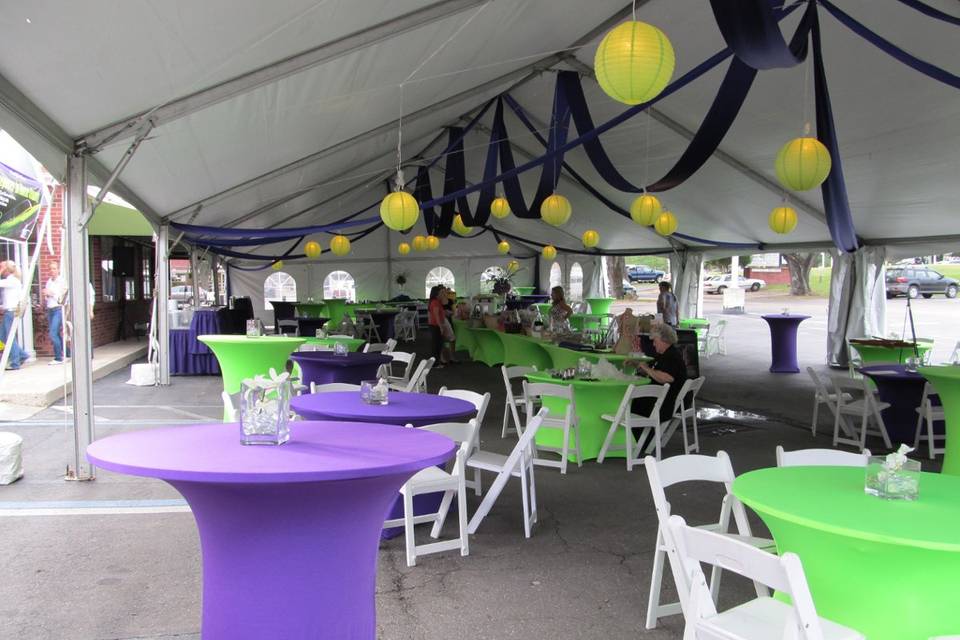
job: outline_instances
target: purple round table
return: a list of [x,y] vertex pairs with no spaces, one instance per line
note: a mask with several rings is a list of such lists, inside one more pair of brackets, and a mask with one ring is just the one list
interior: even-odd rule
[[202,637],[206,640],[238,640],[272,638],[337,638],[373,640],[376,634],[375,587],[379,536],[384,516],[402,484],[418,471],[451,458],[455,444],[439,434],[370,423],[360,433],[354,424],[301,422],[292,425],[291,441],[281,446],[242,446],[237,424],[198,425],[124,433],[97,441],[88,446],[87,457],[92,464],[114,472],[163,479],[177,489],[190,504],[199,530],[203,560]]
[[[376,380],[379,366],[392,362],[392,357],[378,353],[368,353],[350,352],[345,355],[337,355],[330,351],[294,352],[290,358],[299,364],[302,374],[303,384],[308,385],[312,382],[318,384],[338,382],[343,383],[359,384],[364,380]],[[396,424],[390,420],[387,424]]]
[[466,421],[474,417],[476,409],[472,403],[456,398],[425,394],[390,391],[388,405],[370,405],[361,400],[359,392],[348,391],[300,395],[291,399],[291,409],[307,420],[339,420],[355,422],[403,425],[411,424],[417,427],[433,423]]
[[325,324],[329,321],[329,318],[323,317],[305,317],[301,316],[295,318],[298,326],[298,332],[301,337],[314,337],[318,329],[322,329]]
[[[872,380],[882,401],[891,405],[882,411],[882,418],[891,440],[912,445],[915,438],[918,415],[915,410],[920,405],[926,380],[920,373],[907,371],[905,365],[893,364],[881,364],[862,367],[857,370]],[[934,422],[934,432],[940,434],[944,434],[944,426],[942,422]],[[931,396],[932,403],[939,404],[939,399],[935,396]]]
[[771,314],[761,316],[770,326],[771,340],[772,362],[769,371],[779,373],[799,373],[800,369],[797,360],[797,333],[799,324],[811,316],[804,315],[782,314]]

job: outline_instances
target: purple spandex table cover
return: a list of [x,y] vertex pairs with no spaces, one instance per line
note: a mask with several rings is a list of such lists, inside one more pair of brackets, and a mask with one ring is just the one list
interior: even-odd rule
[[799,324],[811,316],[803,315],[781,314],[771,314],[761,316],[769,324],[771,336],[772,363],[769,371],[780,373],[799,373],[799,366],[797,360],[797,332]]
[[362,432],[353,424],[299,422],[292,425],[291,441],[282,446],[242,446],[237,424],[196,425],[125,433],[96,441],[86,449],[91,464],[114,472],[163,479],[177,489],[189,503],[199,530],[203,560],[202,637],[206,640],[261,640],[265,638],[325,638],[374,640],[376,633],[375,588],[379,536],[385,514],[403,483],[423,468],[442,463],[452,456],[455,445],[450,439],[434,433],[375,424],[365,425]]
[[[923,390],[926,380],[920,373],[907,371],[905,365],[893,364],[879,364],[858,368],[859,372],[868,377],[874,382],[881,400],[891,405],[881,413],[885,426],[892,441],[907,443],[912,445],[914,441],[918,416],[915,410],[921,403]],[[944,434],[944,423],[938,420],[934,425],[934,432],[940,434]],[[939,397],[932,397],[934,404],[939,404]]]
[[378,327],[378,332],[382,341],[385,341],[394,337],[394,321],[400,310],[382,310],[380,311],[372,311],[364,312],[369,314]]
[[224,333],[217,310],[209,309],[199,309],[194,312],[189,329],[189,336],[191,341],[189,345],[189,353],[195,355],[206,355],[214,358],[213,352],[204,344],[196,339],[201,335],[212,335]]
[[351,352],[341,356],[328,351],[294,352],[290,358],[299,364],[302,372],[303,384],[308,385],[312,382],[318,384],[338,382],[343,383],[359,384],[364,380],[376,380],[379,366],[392,362],[392,357],[377,353],[365,353]]
[[416,427],[434,423],[466,421],[474,417],[476,410],[472,403],[459,399],[434,395],[390,391],[388,405],[371,405],[362,401],[359,392],[350,391],[300,395],[291,400],[291,409],[308,420],[341,420],[355,422],[392,424],[399,425],[412,424]]
[[298,332],[301,337],[315,337],[317,330],[323,328],[325,324],[330,320],[326,317],[304,317],[302,316],[295,319],[298,325]]
[[221,371],[217,359],[212,353],[206,354],[196,354],[191,351],[193,344],[198,342],[190,334],[190,329],[171,329],[169,333],[170,371],[171,375],[220,375]]

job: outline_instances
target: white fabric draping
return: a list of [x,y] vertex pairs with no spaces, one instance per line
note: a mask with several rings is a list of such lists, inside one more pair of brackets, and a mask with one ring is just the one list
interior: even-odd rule
[[865,247],[852,254],[834,252],[828,311],[828,328],[827,343],[828,363],[832,366],[844,367],[849,363],[848,339],[855,338],[885,335],[886,302],[884,281],[885,275],[884,265],[887,250],[883,247]]

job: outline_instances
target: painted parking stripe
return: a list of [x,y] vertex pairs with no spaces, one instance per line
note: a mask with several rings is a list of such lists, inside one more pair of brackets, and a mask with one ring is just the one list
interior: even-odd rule
[[42,501],[0,502],[0,517],[29,517],[95,515],[125,515],[171,513],[190,513],[190,508],[183,499],[171,499],[169,500],[104,500],[82,501]]

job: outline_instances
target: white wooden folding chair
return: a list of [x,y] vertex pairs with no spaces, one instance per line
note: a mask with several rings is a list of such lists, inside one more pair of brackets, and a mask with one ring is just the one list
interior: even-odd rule
[[[655,448],[655,455],[658,460],[661,456],[662,430],[660,419],[660,408],[668,392],[669,385],[650,384],[637,386],[630,384],[625,392],[615,416],[604,414],[600,418],[611,423],[603,444],[597,457],[597,462],[602,463],[608,453],[615,451],[625,451],[627,471],[632,470],[634,466],[643,464],[642,455],[644,443],[650,438]],[[634,399],[652,398],[654,402],[648,416],[632,413],[632,406]],[[612,445],[615,434],[620,428],[624,428],[624,446],[616,446]],[[634,428],[641,430],[640,437],[636,438],[633,432]]]
[[238,412],[234,405],[231,395],[227,391],[223,391],[221,395],[223,406],[223,422],[228,423],[237,422],[239,419]]
[[416,369],[406,384],[398,383],[390,383],[390,388],[399,391],[415,393],[427,393],[427,377],[433,366],[435,359],[431,357],[425,360],[421,360]]
[[[821,404],[825,405],[834,417],[836,416],[836,394],[830,391],[812,367],[808,366],[806,369],[814,385],[814,401],[813,414],[811,426],[812,435],[815,437],[818,424],[819,410]],[[847,393],[845,397],[846,402],[852,399]]]
[[[402,518],[389,519],[384,522],[384,528],[404,526],[407,566],[414,567],[418,556],[460,548],[461,556],[468,556],[469,550],[466,492],[465,482],[466,470],[465,464],[477,431],[477,421],[472,419],[467,423],[441,423],[423,426],[419,429],[441,434],[450,438],[459,444],[452,470],[448,471],[436,466],[430,466],[418,472],[402,486],[400,492],[403,498],[404,514]],[[459,537],[455,538],[421,545],[416,544],[414,528],[416,524],[432,522],[431,537],[437,539],[441,533],[454,493],[457,497],[458,503]],[[437,511],[429,514],[414,515],[413,498],[418,495],[443,491],[444,495]]]
[[[719,451],[716,456],[692,455],[681,455],[658,461],[652,456],[646,457],[644,461],[655,509],[659,523],[653,565],[646,620],[646,629],[656,628],[658,618],[683,612],[685,587],[683,575],[677,566],[670,565],[681,599],[678,603],[661,604],[660,600],[664,565],[669,554],[672,559],[673,544],[666,527],[667,519],[671,513],[665,490],[679,483],[695,481],[718,483],[724,486],[724,494],[720,506],[720,515],[717,522],[704,525],[700,528],[727,535],[734,535],[745,542],[759,548],[773,550],[775,546],[772,540],[753,537],[743,504],[733,495],[731,488],[735,477],[730,460],[725,452]],[[720,568],[714,567],[711,576],[711,591],[715,602],[719,592],[721,573]],[[761,584],[755,584],[757,596],[766,595],[766,591]],[[731,515],[736,526],[737,534],[730,534]]]
[[[480,432],[488,405],[491,397],[490,393],[486,392],[482,394],[469,390],[449,389],[445,387],[441,387],[438,392],[439,396],[455,398],[469,402],[474,405],[476,412],[475,419],[478,425],[473,445],[468,455],[468,458],[478,451],[480,446]],[[479,470],[474,470],[474,480],[467,480],[467,487],[474,489],[476,495],[481,495],[481,479]]]
[[[537,367],[519,366],[508,367],[502,364],[501,369],[503,377],[506,395],[505,400],[502,424],[501,437],[505,438],[508,432],[512,431],[518,435],[521,429],[521,424],[518,410],[526,410],[526,399],[521,395],[515,393],[513,385],[515,380],[523,380],[526,375],[537,371]],[[514,427],[509,426],[509,419],[512,415]]]
[[[382,367],[387,371],[386,375],[388,383],[394,388],[406,387],[409,382],[414,369],[416,359],[416,355],[412,353],[397,351],[393,351],[388,354],[392,359],[392,362]],[[401,375],[394,375],[394,370],[393,368],[396,363],[400,363],[404,365]]]
[[[945,453],[945,446],[936,446],[938,441],[945,441],[946,435],[934,433],[934,422],[945,422],[944,408],[940,405],[934,405],[931,399],[938,396],[929,382],[924,385],[921,403],[915,410],[918,415],[917,427],[915,433],[914,448],[919,449],[922,437],[927,439],[929,458],[934,459],[936,454]],[[924,423],[926,427],[926,433],[923,432]]]
[[368,343],[364,345],[363,352],[366,353],[380,353],[388,355],[392,352],[397,345],[397,340],[390,338],[386,342],[380,343]]
[[[675,400],[672,417],[665,430],[663,437],[663,446],[669,441],[678,427],[682,427],[684,453],[695,453],[699,451],[699,443],[696,402],[696,398],[706,380],[704,376],[694,379],[687,379],[682,386]],[[688,437],[688,420],[692,431],[692,437]],[[654,443],[649,443],[645,452],[649,453]]]
[[[688,525],[678,516],[671,516],[666,525],[675,546],[676,563],[681,566],[687,585],[684,638],[688,640],[864,640],[864,636],[857,631],[818,616],[799,557],[790,551],[778,556],[764,552],[742,541]],[[757,598],[719,613],[700,563],[723,568],[770,587],[790,598],[789,604],[760,593]]]
[[397,314],[394,320],[394,332],[397,338],[406,342],[411,342],[416,341],[417,325],[417,315],[416,311],[404,310]]
[[505,455],[487,451],[477,451],[467,462],[467,466],[484,471],[496,473],[497,475],[469,522],[468,533],[475,534],[482,521],[489,513],[506,484],[512,476],[519,478],[521,483],[522,513],[525,537],[530,538],[532,525],[537,522],[537,509],[535,479],[533,460],[533,441],[547,412],[542,408],[539,413],[529,419],[518,440],[509,454]]
[[376,342],[378,343],[383,341],[380,335],[378,324],[373,319],[371,313],[361,312],[356,312],[356,329],[359,337],[371,342]]
[[348,383],[325,383],[319,384],[312,382],[310,384],[310,394],[349,391],[360,391],[360,385]]
[[779,444],[776,448],[776,459],[778,467],[802,466],[867,466],[871,454],[870,449],[865,449],[859,453],[855,453],[832,449],[814,448],[790,451],[786,451]]
[[[526,416],[534,415],[534,403],[539,402],[542,407],[545,399],[549,398],[568,402],[561,416],[552,417],[549,412],[544,415],[540,429],[554,429],[562,432],[562,443],[560,447],[554,447],[538,444],[534,440],[534,464],[541,466],[560,469],[561,474],[566,474],[570,452],[571,432],[574,440],[573,450],[577,460],[577,466],[582,467],[582,457],[580,441],[579,422],[577,418],[572,385],[549,383],[530,383],[525,381],[523,385],[526,404]],[[543,459],[539,456],[541,452],[560,454],[560,460]]]
[[719,319],[709,327],[706,337],[704,353],[707,358],[715,354],[726,355],[726,343],[725,338],[726,320]]
[[[886,449],[891,449],[892,445],[881,414],[890,404],[877,399],[868,379],[862,378],[858,380],[833,375],[832,380],[837,401],[837,411],[834,424],[833,447],[839,443],[855,446],[861,450],[865,449],[866,435],[874,435],[882,437]],[[848,420],[847,416],[860,418],[860,432],[858,437],[855,428]],[[869,428],[872,421],[875,428]]]

